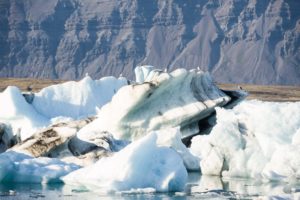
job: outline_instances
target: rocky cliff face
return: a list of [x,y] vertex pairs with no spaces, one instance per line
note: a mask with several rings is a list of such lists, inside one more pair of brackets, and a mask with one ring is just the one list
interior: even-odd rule
[[41,0],[0,0],[0,76],[78,79],[88,73],[95,78],[105,75],[123,75],[132,78],[135,65],[149,64],[170,70],[180,67],[191,68],[199,67],[212,73],[217,82],[222,82],[268,84],[300,84],[300,1],[296,0],[206,0],[198,1],[176,0],[55,0],[49,1]]

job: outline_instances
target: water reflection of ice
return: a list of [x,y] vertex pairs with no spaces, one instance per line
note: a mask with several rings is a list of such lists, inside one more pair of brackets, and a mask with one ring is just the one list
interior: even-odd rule
[[218,176],[202,176],[198,173],[189,173],[188,182],[186,190],[184,193],[155,193],[151,192],[147,193],[140,193],[137,191],[133,193],[107,193],[105,194],[98,191],[90,191],[77,186],[58,184],[49,184],[45,185],[41,184],[26,184],[4,183],[0,184],[0,199],[28,199],[32,198],[53,199],[70,199],[74,200],[81,199],[158,199],[222,199],[249,198],[264,197],[269,198],[300,199],[300,181],[292,182],[288,183],[284,182],[264,182],[251,179],[225,179]]
[[230,178],[224,178],[217,176],[202,176],[198,173],[189,173],[189,183],[187,189],[191,196],[197,196],[197,194],[208,194],[212,195],[215,194],[232,195],[236,197],[252,197],[263,196],[267,197],[274,196],[297,199],[300,197],[300,181],[282,182],[271,182],[264,182],[260,180],[248,179]]

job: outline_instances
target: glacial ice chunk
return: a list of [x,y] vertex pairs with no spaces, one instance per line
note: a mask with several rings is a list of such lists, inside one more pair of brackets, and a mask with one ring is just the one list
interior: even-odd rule
[[6,90],[0,93],[0,122],[6,124],[12,128],[12,135],[19,135],[22,141],[23,140],[31,136],[35,130],[49,125],[49,119],[40,114],[29,104],[25,100],[20,91],[17,87],[13,86],[8,86]]
[[187,71],[184,69],[178,69],[171,73],[167,73],[155,71],[155,75],[151,79],[141,84],[135,84],[122,87],[113,97],[111,102],[102,107],[101,112],[99,112],[98,119],[91,123],[87,129],[90,131],[92,126],[98,131],[107,131],[113,134],[116,139],[128,139],[133,140],[140,137],[144,134],[151,131],[179,126],[183,127],[196,122],[200,119],[207,117],[213,112],[215,107],[225,105],[231,98],[217,88],[208,73],[192,71]]
[[89,188],[101,188],[111,191],[125,191],[135,189],[144,189],[151,188],[158,192],[179,191],[183,191],[187,180],[187,172],[182,160],[175,150],[165,147],[157,145],[157,134],[153,132],[134,142],[133,142],[120,151],[116,153],[111,157],[101,159],[93,165],[80,169],[69,174],[63,178],[64,182],[71,184],[85,185]]
[[40,92],[36,93],[32,104],[38,112],[49,118],[52,118],[61,116],[70,117],[74,119],[77,119],[90,116],[95,115],[100,108],[111,100],[112,97],[122,86],[127,85],[127,80],[122,77],[118,78],[112,77],[105,77],[98,80],[93,80],[88,76],[78,82],[72,81],[67,82],[62,84],[54,85],[44,88]]
[[278,180],[300,178],[300,147],[298,142],[300,123],[300,102],[290,103],[281,103],[254,101],[245,101],[231,110],[227,110],[220,108],[217,109],[217,123],[209,135],[200,135],[193,138],[191,148],[192,154],[199,156],[202,174],[218,175],[234,177],[251,177],[257,179]]

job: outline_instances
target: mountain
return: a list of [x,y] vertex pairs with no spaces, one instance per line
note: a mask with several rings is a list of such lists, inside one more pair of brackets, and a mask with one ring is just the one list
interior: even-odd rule
[[0,0],[0,77],[26,77],[60,79],[80,79],[87,73],[93,77],[98,78],[105,75],[117,75],[121,74],[133,79],[133,69],[138,65],[149,64],[165,69],[172,70],[179,67],[192,68],[200,67],[202,70],[209,71],[217,82],[228,83],[281,84],[300,85],[300,1],[294,0],[123,0]]

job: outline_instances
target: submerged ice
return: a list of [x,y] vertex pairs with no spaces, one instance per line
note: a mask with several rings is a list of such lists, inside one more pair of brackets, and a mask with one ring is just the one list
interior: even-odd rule
[[12,151],[7,151],[7,152],[0,154],[0,182],[7,182],[30,183],[47,183],[51,182],[53,183],[58,182],[62,182],[61,177],[75,170],[79,169],[79,166],[72,164],[68,164],[61,161],[59,159],[42,157],[36,158],[29,156],[25,154]]

